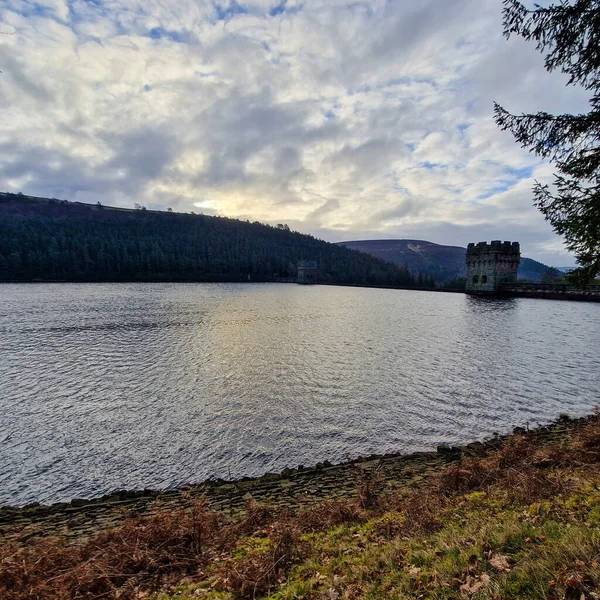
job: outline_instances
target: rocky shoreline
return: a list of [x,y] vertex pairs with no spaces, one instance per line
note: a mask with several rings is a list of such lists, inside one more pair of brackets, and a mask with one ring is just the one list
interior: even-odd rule
[[[267,474],[258,478],[244,478],[236,481],[212,480],[170,491],[120,491],[94,500],[75,499],[68,503],[60,503],[46,506],[34,504],[23,507],[0,507],[0,541],[9,539],[25,543],[32,538],[42,536],[60,536],[74,543],[86,539],[98,531],[118,526],[127,516],[154,514],[158,512],[186,506],[193,500],[204,496],[211,507],[233,516],[240,513],[250,500],[268,504],[276,509],[291,508],[327,500],[336,500],[354,497],[361,482],[374,474],[387,489],[418,488],[450,463],[460,460],[464,456],[480,456],[497,448],[509,435],[494,437],[484,442],[475,442],[459,447],[439,446],[436,451],[410,454],[375,455],[335,465],[325,462],[310,468],[285,469],[281,474]],[[556,422],[527,432],[517,427],[514,432],[553,440],[565,436],[588,420],[563,417]]]

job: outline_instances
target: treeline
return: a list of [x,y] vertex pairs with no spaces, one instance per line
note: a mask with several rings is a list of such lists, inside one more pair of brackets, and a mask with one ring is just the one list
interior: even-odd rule
[[413,275],[409,270],[375,258],[366,254],[285,229],[220,217],[145,210],[126,210],[59,200],[51,200],[6,193],[0,195],[0,281],[66,280],[67,281],[270,281],[295,277],[298,260],[318,260],[318,281],[325,283],[406,287],[429,287],[434,284],[430,279]]

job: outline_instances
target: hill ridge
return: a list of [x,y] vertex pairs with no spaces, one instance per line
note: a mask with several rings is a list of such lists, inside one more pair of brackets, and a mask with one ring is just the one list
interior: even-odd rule
[[[397,265],[406,265],[410,271],[434,278],[437,284],[445,284],[453,280],[466,276],[466,247],[440,244],[424,240],[385,238],[387,239],[359,240],[342,241],[337,243],[352,249],[360,251]],[[519,279],[539,282],[542,278],[552,267],[526,257],[522,257],[518,275]],[[412,245],[419,244],[418,252]]]

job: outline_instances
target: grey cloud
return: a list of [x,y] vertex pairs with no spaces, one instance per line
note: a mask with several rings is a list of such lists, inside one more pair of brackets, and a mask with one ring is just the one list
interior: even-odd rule
[[340,207],[340,200],[332,199],[327,200],[316,209],[312,211],[305,221],[319,224],[321,218],[332,213]]
[[386,3],[384,9],[364,17],[358,26],[350,28],[349,24],[357,19],[353,4],[327,12],[329,31],[339,51],[336,57],[318,73],[321,82],[340,81],[351,90],[375,81],[379,73],[389,71],[390,65],[396,66],[395,77],[403,76],[416,62],[426,59],[427,45],[446,42],[450,36],[446,34],[454,27],[463,27],[469,23],[467,10],[473,5],[466,0],[446,0],[442,2],[423,0],[419,2]]
[[472,93],[475,85],[480,98],[475,110],[478,114],[489,114],[493,100],[505,106],[514,113],[545,111],[552,112],[587,111],[587,95],[584,90],[574,87],[566,87],[567,78],[559,73],[549,73],[545,71],[543,57],[532,44],[518,38],[497,43],[493,53],[486,53],[463,75],[469,87],[464,91]]
[[[297,193],[291,191],[289,186],[296,178],[310,175],[303,166],[303,149],[306,145],[323,140],[336,138],[340,131],[340,125],[328,124],[321,126],[311,126],[306,123],[311,113],[311,105],[305,102],[277,103],[271,88],[263,87],[257,94],[244,94],[242,90],[236,89],[224,100],[215,102],[195,119],[197,129],[203,133],[193,141],[194,145],[205,150],[209,157],[206,168],[194,177],[194,186],[230,186],[234,184],[260,186],[267,183],[274,187],[274,201],[280,203],[286,198],[293,203],[298,201]],[[270,170],[260,174],[248,173],[247,162],[261,152],[272,149],[274,157],[270,165]]]
[[296,137],[302,133],[305,110],[300,106],[278,104],[274,102],[272,92],[268,87],[264,87],[258,94],[245,94],[239,89],[232,90],[228,97],[211,105],[195,119],[195,124],[202,133],[196,142],[201,146],[208,146],[229,156],[233,159],[242,162],[253,153],[267,146]]
[[31,193],[54,196],[62,194],[73,200],[80,192],[95,192],[99,194],[123,193],[134,197],[142,191],[153,177],[164,172],[177,154],[176,146],[172,137],[151,130],[141,129],[115,139],[108,138],[107,142],[113,144],[114,156],[103,163],[92,166],[83,158],[75,157],[72,153],[56,149],[33,147],[19,142],[0,144],[0,156],[4,155],[6,159],[0,172],[0,182],[4,183],[4,189],[9,189],[7,183],[12,179],[25,177],[29,180],[28,189]]
[[384,226],[389,222],[404,218],[408,216],[416,216],[423,210],[423,205],[420,205],[414,198],[406,198],[397,203],[392,207],[376,212],[369,218],[369,222],[376,226]]
[[27,177],[28,181],[27,192],[43,196],[75,198],[78,193],[83,192],[95,191],[99,193],[110,193],[120,188],[120,182],[106,174],[91,168],[84,160],[78,159],[67,153],[51,149],[31,147],[16,142],[9,144],[0,144],[0,154],[3,158],[0,173],[0,189],[10,189],[10,181],[16,178]]
[[278,150],[274,163],[274,170],[281,175],[287,175],[297,173],[302,167],[302,154],[300,149],[292,146],[284,146]]
[[359,177],[368,177],[380,170],[382,165],[387,165],[393,160],[405,154],[405,148],[401,141],[397,139],[383,139],[371,139],[356,146],[345,145],[341,150],[331,156],[329,160],[331,165],[339,167],[352,167]]
[[7,47],[0,46],[0,63],[2,67],[4,81],[0,80],[0,84],[4,87],[8,87],[12,84],[23,94],[40,104],[50,103],[53,99],[53,94],[43,85],[39,81],[35,81],[34,77],[26,72],[27,68],[22,59],[20,61],[16,53],[16,49]]
[[180,151],[177,146],[175,137],[171,134],[148,128],[137,129],[118,136],[113,135],[103,136],[115,153],[114,158],[107,163],[105,168],[109,170],[116,169],[126,169],[128,181],[134,179],[134,183],[147,181],[155,177],[160,177],[174,160]]

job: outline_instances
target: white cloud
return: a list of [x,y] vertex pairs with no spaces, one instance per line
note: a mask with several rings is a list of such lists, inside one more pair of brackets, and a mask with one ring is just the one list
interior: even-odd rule
[[195,210],[271,222],[287,222],[296,229],[334,240],[370,237],[408,237],[458,245],[487,238],[521,239],[525,254],[545,261],[569,262],[557,238],[531,203],[533,177],[550,181],[552,169],[516,145],[509,134],[500,132],[491,118],[493,99],[514,111],[585,111],[585,93],[566,86],[563,76],[544,72],[542,59],[529,43],[501,38],[501,0],[411,0],[406,2],[319,0],[260,0],[216,1],[108,0],[99,4],[77,0],[7,0],[0,12],[2,29],[15,34],[0,36],[0,162],[0,188],[87,201]]

